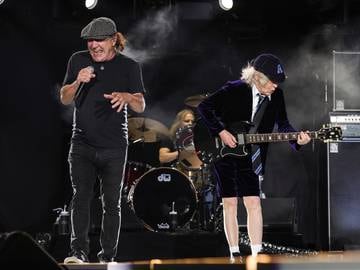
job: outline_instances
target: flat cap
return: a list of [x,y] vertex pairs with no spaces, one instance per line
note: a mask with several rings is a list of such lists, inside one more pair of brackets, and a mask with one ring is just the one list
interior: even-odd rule
[[101,17],[94,19],[87,25],[82,29],[81,34],[81,38],[86,39],[104,39],[113,35],[117,32],[116,24],[115,23],[112,19],[105,17]]

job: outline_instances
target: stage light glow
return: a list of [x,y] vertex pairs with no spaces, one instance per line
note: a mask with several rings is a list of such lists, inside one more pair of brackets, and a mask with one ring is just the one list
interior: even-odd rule
[[233,0],[219,0],[219,5],[222,9],[226,11],[230,10],[233,6]]
[[96,7],[98,1],[96,0],[85,0],[85,5],[87,9],[91,9],[95,8],[95,5]]

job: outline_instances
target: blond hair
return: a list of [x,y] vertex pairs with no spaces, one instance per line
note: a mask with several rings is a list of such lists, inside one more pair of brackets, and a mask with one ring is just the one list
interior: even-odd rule
[[256,70],[255,69],[249,62],[246,67],[242,69],[241,79],[251,86],[253,86],[255,83],[256,82],[260,84],[261,85],[265,85],[269,80],[269,78],[264,74]]
[[192,114],[194,117],[194,113],[192,110],[188,109],[184,109],[178,112],[174,121],[170,128],[170,135],[172,139],[174,139],[176,134],[176,132],[180,127],[187,114]]
[[115,49],[117,52],[121,52],[125,49],[125,45],[127,41],[123,34],[119,32],[118,32],[114,34],[115,39],[116,37]]

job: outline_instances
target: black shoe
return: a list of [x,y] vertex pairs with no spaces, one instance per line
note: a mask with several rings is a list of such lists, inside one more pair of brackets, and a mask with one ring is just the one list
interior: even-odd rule
[[108,257],[104,255],[101,253],[99,253],[97,257],[98,257],[99,263],[107,263],[114,262],[114,258],[110,257]]
[[236,263],[236,262],[240,263],[243,262],[242,255],[240,252],[233,252],[232,254],[231,252],[230,261],[232,263]]
[[65,258],[64,262],[65,264],[76,263],[80,264],[83,263],[89,262],[89,260],[86,254],[82,251],[78,251],[76,252],[72,252],[72,255],[69,257]]

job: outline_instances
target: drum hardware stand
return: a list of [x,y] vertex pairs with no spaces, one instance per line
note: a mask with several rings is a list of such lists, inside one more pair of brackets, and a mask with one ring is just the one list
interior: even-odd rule
[[217,193],[216,185],[212,184],[211,186],[212,190],[212,193],[213,199],[211,208],[212,210],[209,220],[209,224],[211,225],[212,229],[212,231],[216,232],[216,225],[218,221],[217,208],[218,210],[219,205]]
[[264,180],[264,176],[262,175],[260,175],[258,176],[259,180],[259,196],[261,199],[265,199],[266,197],[265,193],[263,192],[261,186],[262,188],[262,183]]
[[175,212],[175,203],[173,200],[172,204],[172,208],[170,212],[169,211],[170,219],[170,227],[171,231],[175,232],[178,226],[177,215],[178,214],[176,210]]
[[216,215],[218,200],[217,202],[217,197],[216,186],[213,182],[211,177],[209,165],[207,164],[203,164],[200,170],[200,174],[203,185],[199,191],[197,191],[199,201],[197,209],[193,218],[191,221],[195,222],[196,229],[202,231],[202,230],[207,231],[216,231],[217,213]]
[[[208,175],[207,173],[208,180],[207,180],[209,184],[210,190],[212,196],[211,207],[211,211],[209,219],[209,225],[210,225],[213,232],[217,232],[216,225],[218,223],[219,217],[217,211],[218,213],[218,209],[221,202],[221,200],[219,204],[219,199],[217,191],[218,191],[216,181],[210,172],[211,172],[211,168],[209,168],[208,169]],[[209,167],[209,165],[204,165],[207,166]]]
[[223,206],[222,201],[216,208],[214,215],[214,226],[215,232],[222,232],[223,230]]

